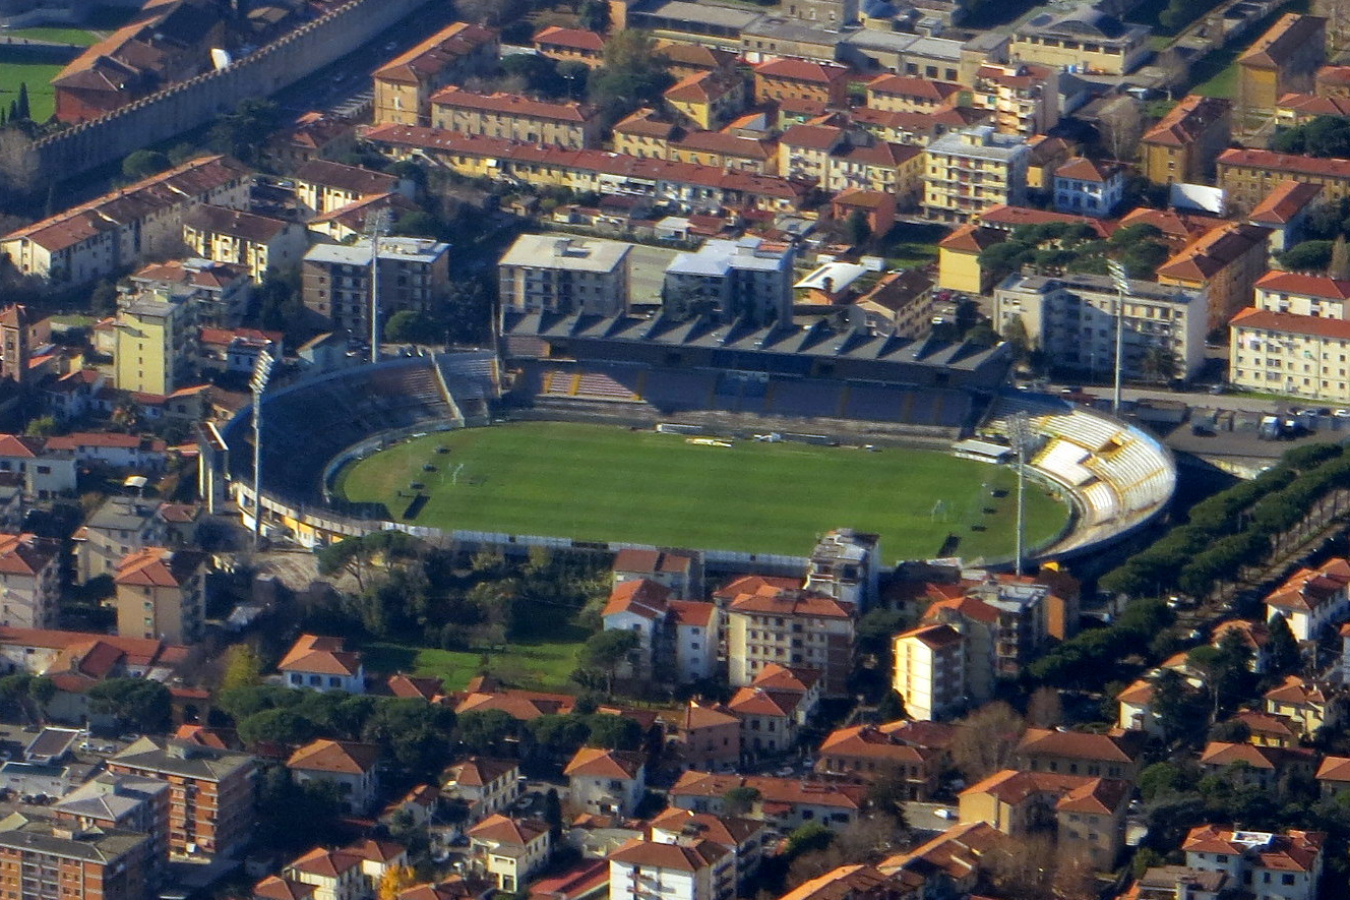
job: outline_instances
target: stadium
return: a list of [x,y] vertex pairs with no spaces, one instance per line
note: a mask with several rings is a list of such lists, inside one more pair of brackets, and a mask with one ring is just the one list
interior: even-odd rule
[[[388,526],[477,545],[570,547],[679,546],[705,550],[711,563],[795,566],[820,531],[843,526],[879,532],[889,559],[959,556],[969,564],[1006,565],[1012,554],[1014,475],[1007,446],[1014,418],[1029,424],[1027,538],[1031,557],[1063,559],[1090,552],[1131,533],[1165,511],[1176,484],[1175,463],[1161,443],[1140,428],[1063,400],[1008,390],[1010,348],[832,330],[826,326],[750,327],[705,320],[527,314],[503,319],[499,352],[484,350],[407,356],[293,379],[264,393],[262,425],[264,530],[313,546]],[[253,428],[247,407],[222,428],[218,460],[248,525],[253,527]]]

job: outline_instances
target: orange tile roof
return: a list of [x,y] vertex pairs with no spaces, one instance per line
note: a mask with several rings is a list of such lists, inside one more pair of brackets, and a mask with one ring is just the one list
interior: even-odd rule
[[1278,153],[1273,151],[1247,148],[1243,149],[1231,148],[1222,152],[1217,159],[1217,166],[1238,167],[1280,173],[1304,174],[1343,179],[1350,178],[1350,160],[1333,158],[1317,158],[1299,155]]
[[1350,280],[1338,280],[1325,276],[1273,270],[1269,272],[1256,282],[1255,288],[1289,294],[1341,301],[1350,300]]
[[684,600],[669,600],[667,606],[676,624],[681,626],[700,627],[706,628],[711,626],[713,617],[717,610],[715,604],[706,601]]
[[1265,248],[1270,234],[1269,230],[1245,223],[1237,222],[1215,230],[1205,235],[1171,258],[1157,270],[1157,275],[1184,281],[1198,282],[1207,281],[1226,267],[1240,259],[1258,247]]
[[801,59],[784,57],[761,63],[755,67],[755,75],[759,77],[824,84],[831,84],[850,75],[850,71],[847,67],[813,62]]
[[695,840],[688,843],[673,844],[661,843],[633,837],[607,856],[611,862],[645,868],[652,868],[693,873],[712,866],[729,852],[726,848],[708,840]]
[[547,823],[534,819],[516,819],[498,813],[488,817],[467,831],[469,838],[500,844],[524,846],[543,835],[548,833],[549,827]]
[[1013,840],[987,823],[980,821],[955,825],[936,837],[911,851],[891,856],[878,865],[881,872],[888,873],[918,867],[921,874],[927,866],[936,867],[957,881],[973,880],[980,871],[982,861],[995,851],[1012,848]]
[[361,858],[357,855],[338,850],[315,848],[291,862],[286,869],[327,878],[338,878],[346,872],[361,865]]
[[1323,41],[1326,20],[1315,16],[1305,16],[1293,13],[1286,13],[1237,59],[1237,65],[1258,68],[1275,68],[1283,65],[1311,41]]
[[317,886],[303,882],[274,875],[269,875],[254,886],[252,896],[258,900],[308,900],[317,890]]
[[695,554],[683,551],[669,551],[626,548],[616,553],[612,567],[613,571],[625,573],[662,574],[689,574],[696,559]]
[[1083,157],[1075,157],[1068,160],[1055,170],[1055,177],[1098,183],[1103,183],[1120,172],[1119,167],[1097,162]]
[[753,776],[685,771],[670,791],[672,797],[703,797],[720,798],[733,788],[744,786],[759,790],[762,802],[780,804],[804,804],[860,810],[865,801],[867,786],[858,784],[767,776]]
[[1252,211],[1247,218],[1251,221],[1263,225],[1283,225],[1288,223],[1322,193],[1322,186],[1287,179],[1279,183]]
[[114,579],[116,584],[143,587],[181,587],[201,570],[205,563],[205,554],[194,550],[172,550],[162,547],[147,547],[127,555],[119,562]]
[[728,608],[731,613],[768,614],[782,616],[803,616],[823,618],[852,618],[856,611],[854,604],[838,600],[823,594],[797,589],[785,589],[767,582],[755,587],[753,591],[736,595]]
[[562,773],[569,777],[575,776],[604,777],[623,779],[634,779],[643,768],[643,758],[641,754],[633,752],[598,748],[583,747],[576,752]]
[[295,751],[286,762],[287,768],[308,771],[316,771],[346,774],[364,774],[373,768],[380,755],[380,747],[371,744],[323,739],[317,739]]
[[361,657],[359,653],[344,651],[344,640],[340,638],[302,634],[278,664],[278,670],[331,675],[354,676],[361,670]]
[[469,54],[482,45],[496,41],[498,34],[494,30],[462,22],[455,22],[401,54],[374,72],[373,77],[377,80],[416,84],[439,73],[443,69]]
[[584,123],[595,117],[595,109],[576,102],[556,103],[541,101],[520,95],[501,92],[485,94],[467,90],[451,84],[431,96],[430,101],[433,107],[439,106],[561,122]]
[[1265,700],[1294,705],[1324,704],[1327,702],[1327,692],[1318,684],[1307,681],[1295,675],[1290,675],[1285,677],[1281,684],[1263,694]]
[[961,85],[947,82],[936,81],[910,76],[891,74],[884,74],[878,76],[866,85],[867,91],[896,96],[909,97],[937,102],[941,102],[964,89]]
[[603,36],[587,30],[554,26],[548,26],[536,33],[533,38],[534,43],[563,47],[569,49],[593,52],[603,52],[605,44]]
[[1007,232],[990,228],[986,228],[972,223],[965,223],[938,242],[939,248],[951,251],[978,253],[1007,239]]
[[1020,755],[1049,756],[1090,760],[1133,763],[1139,755],[1135,745],[1139,735],[1132,732],[1105,734],[1097,734],[1049,729],[1028,728],[1015,750]]
[[[1268,606],[1298,611],[1311,611],[1336,598],[1344,598],[1350,586],[1350,559],[1330,559],[1316,569],[1302,568],[1292,575],[1262,601]],[[1251,310],[1246,310],[1234,318],[1233,322],[1243,319],[1247,327],[1270,328],[1258,323],[1258,316],[1243,316]],[[1293,316],[1281,313],[1264,313],[1284,318],[1307,319],[1315,320],[1320,317],[1304,316]],[[1343,326],[1350,330],[1350,323],[1339,320],[1323,320]],[[1286,328],[1270,330],[1295,330]],[[1295,333],[1309,333],[1301,330]]]
[[470,757],[468,760],[452,765],[446,769],[441,777],[447,782],[453,782],[461,786],[478,787],[486,786],[504,777],[514,778],[519,769],[519,764],[514,761],[482,757]]
[[1078,224],[1087,225],[1104,238],[1109,236],[1114,229],[1114,225],[1089,217],[1014,206],[998,205],[985,211],[979,215],[978,222],[982,225],[1010,230],[1023,225],[1033,225],[1053,223]]
[[1331,319],[1321,317],[1275,312],[1249,307],[1236,314],[1230,321],[1231,326],[1275,332],[1280,332],[1318,337],[1334,340],[1350,340],[1350,321]]
[[930,625],[919,627],[895,636],[896,641],[908,639],[917,640],[933,650],[940,650],[960,645],[964,639],[960,632],[947,625]]
[[1350,783],[1350,757],[1327,756],[1320,765],[1315,776],[1318,780]]
[[602,617],[626,613],[653,620],[665,617],[668,609],[667,601],[672,593],[671,589],[662,584],[644,578],[619,583],[613,588],[608,601],[602,612]]
[[1184,146],[1195,141],[1215,122],[1229,115],[1232,105],[1228,100],[1192,94],[1187,96],[1142,137],[1142,142],[1174,146]]
[[740,87],[739,76],[725,73],[720,70],[696,72],[683,78],[664,92],[665,99],[672,102],[697,103],[711,103],[731,93]]

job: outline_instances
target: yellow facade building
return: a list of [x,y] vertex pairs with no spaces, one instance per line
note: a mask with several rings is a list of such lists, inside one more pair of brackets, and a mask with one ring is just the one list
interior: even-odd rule
[[1288,13],[1283,16],[1243,54],[1237,59],[1239,127],[1245,130],[1258,127],[1274,114],[1280,98],[1289,93],[1313,93],[1316,72],[1326,60],[1326,18]]
[[191,336],[194,331],[190,303],[173,303],[151,294],[125,304],[118,312],[114,328],[114,362],[116,387],[120,390],[162,395],[168,395],[182,385],[188,362],[196,356]]
[[1155,184],[1170,184],[1175,182],[1202,183],[1213,174],[1214,161],[1230,142],[1232,133],[1232,103],[1226,99],[1189,95],[1142,137],[1140,144],[1142,174]]
[[439,89],[480,69],[485,70],[496,62],[500,49],[498,34],[494,30],[462,22],[456,22],[392,60],[374,73],[373,122],[379,124],[428,125],[430,120],[430,97]]

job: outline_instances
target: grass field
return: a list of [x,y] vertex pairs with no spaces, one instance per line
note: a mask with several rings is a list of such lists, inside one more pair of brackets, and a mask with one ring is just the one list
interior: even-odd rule
[[[487,669],[504,680],[520,686],[544,690],[554,690],[567,687],[569,674],[577,668],[576,657],[586,635],[577,628],[578,634],[562,634],[556,641],[510,644],[504,649],[487,654]],[[386,674],[402,673],[420,676],[441,678],[447,690],[460,690],[483,668],[484,654],[479,651],[452,651],[419,647],[386,641],[366,643],[361,648],[364,666],[371,671]]]
[[21,84],[27,84],[32,119],[37,122],[44,122],[53,114],[55,102],[54,93],[49,82],[62,70],[63,66],[45,61],[27,48],[0,45],[0,104],[7,112],[10,102],[18,98]]
[[76,28],[50,27],[36,27],[5,31],[5,35],[16,38],[65,44],[84,47],[91,46],[99,40],[99,36],[92,31]]
[[[393,519],[405,517],[410,482],[422,482],[429,498],[410,521],[426,526],[804,556],[822,531],[843,526],[880,533],[886,560],[930,557],[942,552],[973,558],[1011,553],[1015,512],[1013,472],[941,453],[887,447],[877,452],[796,444],[737,441],[731,449],[687,444],[684,437],[605,426],[537,422],[468,429],[410,440],[345,468],[337,488],[349,501],[383,503]],[[1056,534],[1067,518],[1067,508],[1038,487],[1028,490],[1028,540],[1034,544]],[[450,453],[436,454],[437,445],[448,446]]]

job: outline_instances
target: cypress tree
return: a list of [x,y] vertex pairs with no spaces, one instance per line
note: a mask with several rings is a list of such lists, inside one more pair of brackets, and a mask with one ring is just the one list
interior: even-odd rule
[[29,97],[26,82],[21,82],[17,103],[19,118],[27,120],[31,118],[31,110]]
[[18,120],[18,112],[17,101],[12,100],[9,107],[8,116],[10,122]]

